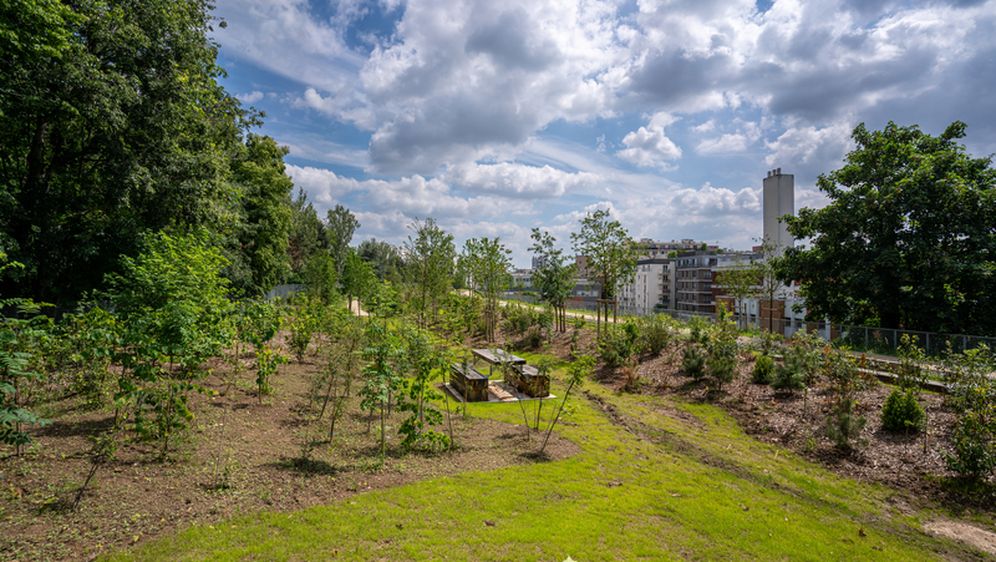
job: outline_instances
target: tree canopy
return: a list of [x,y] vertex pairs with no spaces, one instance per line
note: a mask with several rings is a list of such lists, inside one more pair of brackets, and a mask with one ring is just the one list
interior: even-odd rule
[[818,186],[831,202],[822,209],[803,208],[797,217],[789,219],[789,231],[798,239],[812,239],[808,247],[789,249],[781,265],[782,278],[800,281],[809,314],[841,322],[953,333],[996,334],[996,226],[996,174],[990,157],[973,158],[957,140],[965,136],[965,123],[954,122],[939,136],[928,135],[915,126],[903,127],[891,122],[881,131],[869,131],[862,123],[852,131],[856,148],[847,155],[844,167],[819,177]]
[[280,274],[283,249],[281,243],[283,192],[291,187],[283,172],[282,154],[272,141],[247,136],[248,129],[260,123],[260,115],[246,109],[217,82],[224,72],[216,63],[217,47],[208,37],[211,23],[210,4],[204,0],[110,0],[99,2],[13,1],[0,4],[0,203],[0,247],[25,267],[4,282],[6,291],[62,304],[74,302],[83,293],[99,286],[106,274],[118,270],[119,255],[137,255],[144,234],[167,229],[181,233],[208,229],[213,242],[225,248],[238,286],[260,291]]

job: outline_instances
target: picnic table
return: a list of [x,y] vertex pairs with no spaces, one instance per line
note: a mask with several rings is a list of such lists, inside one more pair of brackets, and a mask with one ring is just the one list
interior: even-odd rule
[[483,374],[470,365],[454,363],[451,367],[450,382],[454,389],[463,397],[464,401],[470,402],[477,401],[488,401],[488,395],[489,377]]
[[548,374],[541,373],[537,367],[530,365],[521,364],[514,368],[506,380],[518,391],[530,397],[537,398],[541,398],[549,396],[550,392],[550,378]]
[[475,361],[480,360],[488,364],[488,370],[489,376],[493,376],[493,372],[494,366],[505,364],[517,366],[526,364],[526,360],[502,349],[496,348],[481,348],[472,350]]

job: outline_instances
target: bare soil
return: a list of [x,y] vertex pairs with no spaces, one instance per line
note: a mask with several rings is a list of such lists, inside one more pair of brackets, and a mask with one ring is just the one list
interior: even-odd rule
[[[328,431],[326,423],[306,425],[300,413],[308,400],[309,380],[320,368],[315,357],[307,357],[303,363],[283,364],[273,379],[274,394],[257,400],[253,374],[245,370],[236,384],[225,393],[229,366],[217,360],[204,386],[211,392],[192,396],[193,429],[166,461],[157,460],[153,446],[136,442],[125,443],[114,460],[99,469],[78,510],[67,509],[90,467],[86,454],[90,448],[89,437],[112,423],[107,412],[80,412],[72,399],[51,404],[58,412],[51,424],[35,432],[36,445],[20,457],[9,456],[10,451],[0,451],[0,560],[81,560],[194,524],[213,523],[233,516],[265,510],[294,510],[331,502],[362,492],[470,470],[487,470],[534,461],[535,439],[527,446],[523,427],[453,415],[456,450],[434,454],[401,453],[396,432],[403,418],[396,413],[387,420],[388,454],[382,467],[378,461],[378,422],[367,433],[368,421],[354,397],[331,442],[324,441]],[[549,459],[563,458],[578,452],[575,444],[554,436],[547,448]],[[318,442],[305,461],[301,445],[313,439]]]

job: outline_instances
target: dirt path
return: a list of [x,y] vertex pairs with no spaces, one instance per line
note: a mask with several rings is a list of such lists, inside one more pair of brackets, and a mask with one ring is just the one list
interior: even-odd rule
[[365,317],[369,316],[368,312],[362,309],[359,301],[355,300],[350,302],[349,308],[352,314],[361,317]]
[[996,533],[963,522],[941,519],[925,523],[924,528],[927,532],[959,541],[972,546],[992,556],[996,556]]

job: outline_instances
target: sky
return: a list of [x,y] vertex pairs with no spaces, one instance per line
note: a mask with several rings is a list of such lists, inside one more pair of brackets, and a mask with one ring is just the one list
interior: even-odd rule
[[580,218],[595,208],[607,208],[635,238],[695,239],[735,249],[749,249],[761,235],[761,181],[770,168],[796,175],[796,208],[825,206],[827,200],[814,188],[818,175],[840,167],[857,123],[879,130],[890,120],[938,134],[955,119],[967,122],[966,148],[979,157],[996,151],[996,1],[784,0],[563,0],[217,0],[213,38],[220,46],[219,62],[228,74],[221,82],[245,104],[266,113],[262,131],[288,147],[287,172],[322,215],[339,202],[353,211],[361,223],[356,240],[376,238],[399,244],[408,237],[412,220],[433,217],[459,244],[470,237],[499,236],[511,250],[517,266],[528,266],[531,228],[549,229],[566,248]]

